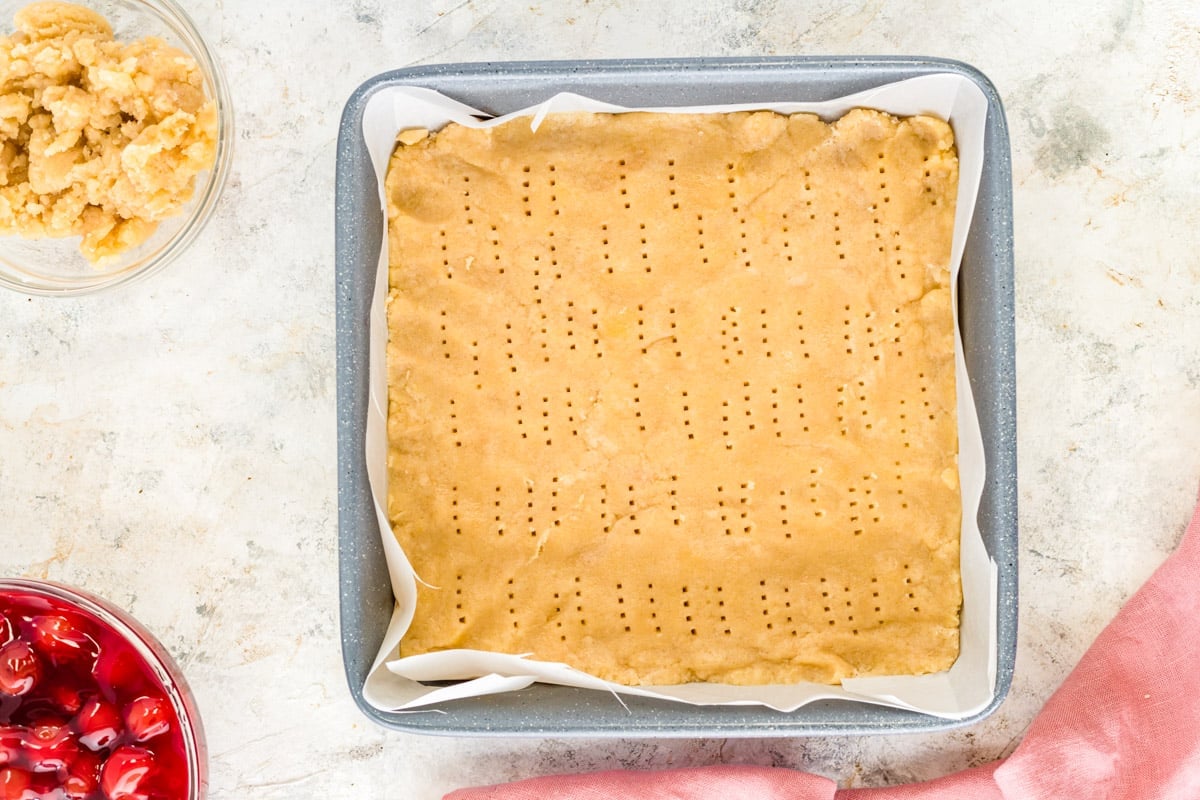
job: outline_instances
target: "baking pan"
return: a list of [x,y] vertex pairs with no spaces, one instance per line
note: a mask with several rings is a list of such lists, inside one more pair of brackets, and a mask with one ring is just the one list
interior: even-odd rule
[[[938,730],[975,723],[999,707],[1010,687],[1015,656],[1017,608],[1017,516],[1012,211],[1010,145],[1000,98],[987,78],[969,65],[941,59],[892,57],[774,58],[477,63],[427,66],[386,72],[367,81],[354,92],[344,109],[338,142],[336,186],[336,264],[340,593],[343,657],[353,699],[367,716],[384,727],[416,733],[476,735],[718,736],[836,735]],[[517,692],[453,701],[431,712],[384,713],[365,702],[361,690],[393,610],[393,600],[366,474],[364,451],[368,372],[368,318],[384,224],[375,176],[362,135],[362,113],[372,93],[391,85],[425,86],[494,115],[529,106],[565,90],[623,105],[652,106],[825,100],[917,76],[952,72],[974,81],[989,101],[983,174],[959,276],[960,327],[988,464],[978,521],[986,548],[998,567],[997,676],[991,705],[966,720],[947,720],[908,711],[846,701],[818,701],[788,714],[757,706],[693,706],[566,687],[539,684]]]

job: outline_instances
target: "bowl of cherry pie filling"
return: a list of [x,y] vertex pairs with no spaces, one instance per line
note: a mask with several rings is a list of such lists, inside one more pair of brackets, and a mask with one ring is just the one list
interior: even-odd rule
[[195,702],[176,663],[151,634],[122,610],[82,590],[48,581],[0,578],[0,800],[201,800],[206,789],[206,749]]

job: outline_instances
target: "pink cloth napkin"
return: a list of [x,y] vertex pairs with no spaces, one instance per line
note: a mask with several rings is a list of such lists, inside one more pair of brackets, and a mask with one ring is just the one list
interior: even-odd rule
[[1200,507],[1176,550],[1110,623],[1032,723],[1019,747],[1006,759],[928,782],[888,788],[839,790],[829,779],[786,769],[746,766],[716,766],[654,772],[615,771],[539,778],[503,785],[460,790],[446,796],[446,800],[718,800],[731,797],[752,800],[1031,800],[1075,798],[1094,800],[1200,800]]

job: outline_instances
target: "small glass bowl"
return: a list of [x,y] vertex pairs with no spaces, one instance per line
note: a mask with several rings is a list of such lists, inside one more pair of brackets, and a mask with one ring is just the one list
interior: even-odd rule
[[[217,62],[189,17],[173,0],[69,0],[102,14],[112,26],[115,38],[125,42],[153,35],[194,56],[204,76],[206,94],[216,100],[218,119],[217,147],[213,168],[197,176],[194,195],[178,216],[162,221],[150,239],[98,267],[88,262],[79,251],[79,237],[47,238],[0,237],[0,285],[27,294],[61,296],[83,294],[123,284],[154,274],[176,258],[196,237],[213,212],[230,167],[234,137],[232,107],[228,88]],[[12,34],[14,14],[30,0],[0,0],[0,34]]]
[[[139,686],[149,682],[170,705],[174,717],[178,722],[178,750],[170,756],[187,770],[186,781],[176,782],[181,788],[186,784],[186,793],[176,800],[203,800],[207,791],[207,747],[196,703],[180,668],[166,650],[148,630],[120,608],[83,590],[52,581],[18,578],[0,579],[0,608],[14,604],[39,604],[46,614],[68,614],[81,616],[93,631],[119,640],[119,645],[128,645],[128,650],[97,656],[96,665],[103,661],[116,672],[129,675],[131,669],[126,658],[130,654],[139,661],[133,668]],[[111,702],[127,690],[108,687],[99,691]],[[0,693],[0,706],[15,699]],[[55,680],[44,673],[49,662],[43,661],[42,680]],[[146,747],[157,741],[162,748],[161,738],[150,739]]]

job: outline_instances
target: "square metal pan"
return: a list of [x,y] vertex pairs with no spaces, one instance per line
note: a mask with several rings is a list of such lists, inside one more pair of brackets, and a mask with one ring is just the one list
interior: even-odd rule
[[[645,737],[834,735],[930,731],[967,725],[986,717],[999,706],[1010,687],[1015,656],[1017,612],[1017,516],[1011,147],[1001,100],[989,80],[971,66],[948,60],[900,57],[784,57],[780,58],[522,62],[435,65],[385,72],[365,82],[349,98],[342,117],[337,152],[336,191],[336,275],[340,603],[344,665],[351,693],[364,714],[386,728],[426,734]],[[617,104],[657,106],[830,99],[910,77],[945,72],[963,75],[977,84],[989,101],[982,180],[960,272],[960,326],[989,467],[978,518],[986,548],[999,566],[997,685],[993,702],[976,716],[953,722],[917,713],[845,701],[816,702],[788,714],[752,706],[700,707],[625,696],[624,706],[607,693],[538,684],[518,692],[452,702],[439,707],[444,713],[384,713],[365,703],[361,690],[394,606],[365,469],[364,448],[368,376],[368,318],[384,221],[378,202],[377,183],[362,135],[362,113],[369,98],[383,87],[403,84],[428,87],[495,115],[535,104],[560,91],[573,91]]]

